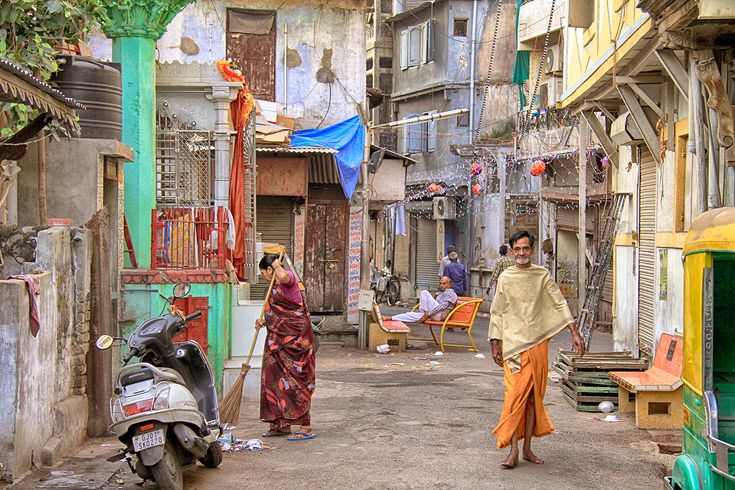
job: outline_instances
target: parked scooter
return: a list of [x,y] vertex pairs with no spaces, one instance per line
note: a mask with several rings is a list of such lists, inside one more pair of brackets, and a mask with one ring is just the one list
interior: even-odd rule
[[[215,468],[221,463],[223,455],[217,440],[221,431],[214,379],[208,362],[200,346],[193,341],[175,343],[172,338],[186,328],[187,322],[200,317],[202,312],[196,312],[184,317],[174,307],[176,300],[189,294],[190,284],[180,283],[174,289],[174,299],[171,305],[171,313],[143,321],[127,340],[104,335],[96,341],[97,348],[103,350],[110,348],[116,339],[127,343],[129,350],[116,380],[114,394],[110,400],[111,432],[128,447],[110,460],[126,459],[132,471],[145,480],[154,480],[162,490],[179,490],[183,488],[183,471],[194,468],[198,459],[206,467]],[[135,356],[141,361],[130,366],[126,364]]]

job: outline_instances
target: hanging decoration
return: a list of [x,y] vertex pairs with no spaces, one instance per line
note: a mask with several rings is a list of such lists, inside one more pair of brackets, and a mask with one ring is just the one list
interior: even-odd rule
[[437,183],[432,183],[428,185],[427,189],[430,194],[433,195],[440,194],[438,195],[444,194],[446,188],[442,185]]
[[255,100],[247,84],[244,76],[239,69],[237,69],[232,61],[228,60],[220,60],[215,64],[225,81],[242,83],[242,91],[244,92],[245,106],[241,115],[245,121],[247,120],[255,105]]
[[530,169],[530,171],[531,175],[537,177],[541,175],[545,172],[546,168],[546,163],[542,160],[536,160],[532,165]]
[[480,195],[484,192],[484,188],[479,184],[474,184],[471,189],[472,193],[479,196]]
[[473,176],[477,176],[481,174],[483,169],[482,165],[479,163],[475,163],[470,166],[470,171]]
[[607,156],[606,156],[602,158],[601,163],[601,167],[604,169],[606,169],[608,165],[608,161],[609,161]]

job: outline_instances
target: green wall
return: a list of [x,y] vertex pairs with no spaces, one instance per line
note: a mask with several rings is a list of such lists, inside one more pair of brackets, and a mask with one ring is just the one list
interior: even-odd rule
[[[208,341],[209,345],[208,360],[215,375],[217,390],[221,392],[224,363],[230,356],[229,342],[231,331],[231,287],[228,283],[202,284],[193,284],[190,297],[209,297],[208,332]],[[159,293],[167,297],[171,296],[175,284],[152,284],[148,285],[134,284],[125,284],[124,289],[124,317],[126,321],[121,323],[122,334],[126,337],[144,320],[160,315],[166,303],[159,295]]]

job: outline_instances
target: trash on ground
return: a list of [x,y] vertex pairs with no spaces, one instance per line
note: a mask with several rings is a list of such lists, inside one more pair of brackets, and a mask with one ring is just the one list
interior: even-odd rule
[[376,347],[376,351],[381,354],[387,354],[390,350],[390,346],[387,344],[381,344],[383,345],[379,345]]
[[225,431],[236,429],[237,427],[229,423],[225,423],[222,427],[222,430]]
[[222,450],[222,451],[227,452],[232,450],[232,445],[228,443],[222,443],[218,442]]
[[619,417],[616,415],[609,414],[611,415],[607,415],[604,419],[601,420],[608,422],[619,422]]
[[424,350],[424,347],[418,346],[412,344],[408,344],[406,347],[406,350]]
[[116,479],[116,484],[123,485],[125,482],[125,480],[121,479]]
[[418,356],[420,357],[415,357],[412,359],[417,360],[427,360],[430,358],[424,357]]
[[610,401],[603,401],[598,404],[598,406],[599,410],[603,413],[609,413],[613,411],[614,409],[614,404]]
[[227,433],[227,434],[222,435],[217,441],[220,446],[222,446],[225,444],[233,444],[234,441],[231,433]]
[[405,366],[408,364],[401,362],[393,362],[392,365],[399,366]]
[[434,356],[443,356],[445,355],[444,352],[440,351],[436,351],[434,354]]
[[474,356],[476,358],[484,359],[485,357],[485,355],[481,353],[479,353]]
[[432,360],[431,362],[430,360],[428,364],[434,366],[441,365],[441,363],[437,361]]

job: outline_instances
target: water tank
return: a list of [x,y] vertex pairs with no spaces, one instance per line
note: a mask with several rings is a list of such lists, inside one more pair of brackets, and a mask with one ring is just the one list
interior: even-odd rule
[[104,62],[88,57],[68,55],[58,56],[60,68],[52,80],[63,93],[84,105],[87,109],[76,109],[81,129],[80,137],[85,138],[122,140],[122,82],[119,63]]

